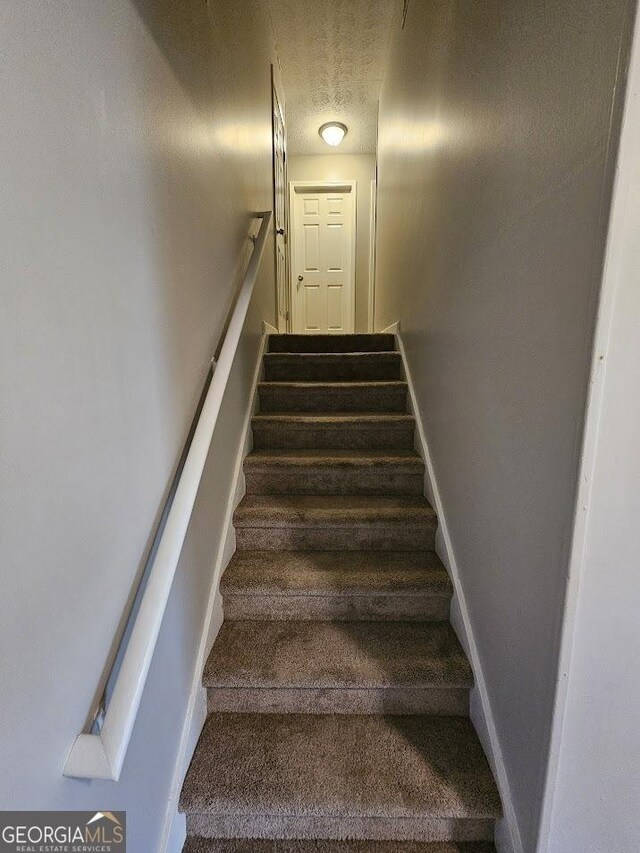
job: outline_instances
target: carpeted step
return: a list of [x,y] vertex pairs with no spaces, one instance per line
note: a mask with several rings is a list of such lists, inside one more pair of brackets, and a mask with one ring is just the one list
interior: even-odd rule
[[384,449],[409,450],[414,448],[415,419],[405,412],[379,414],[258,414],[252,418],[254,449],[327,449],[380,450]]
[[266,381],[332,381],[401,380],[401,355],[397,352],[315,353],[271,353],[264,354],[264,377]]
[[234,516],[237,548],[241,550],[343,550],[426,551],[435,549],[436,514],[424,497],[340,496],[278,496],[246,495],[236,509]]
[[366,381],[364,382],[261,382],[258,386],[260,410],[265,412],[406,412],[407,398],[407,383],[402,381]]
[[183,853],[495,853],[495,846],[490,842],[435,842],[431,843],[384,841],[353,841],[315,840],[211,839],[199,837],[189,837],[183,849]]
[[186,813],[188,834],[218,838],[337,838],[431,841],[492,840],[494,820],[500,815],[500,803],[493,779],[479,742],[468,719],[462,717],[304,714],[220,714],[209,715],[195,753],[182,790],[181,807]]
[[392,351],[395,349],[395,339],[393,334],[328,334],[308,335],[293,334],[273,335],[269,336],[269,352],[300,353],[308,352],[317,353],[338,353]]
[[204,670],[210,714],[199,741],[182,792],[181,807],[187,814],[187,853],[495,853],[491,840],[501,804],[488,765],[467,715],[472,670],[446,618],[453,588],[434,550],[437,516],[422,494],[424,467],[414,450],[415,419],[405,411],[407,390],[393,336],[277,336],[272,336],[259,389],[262,412],[253,418],[254,449],[245,462],[247,493],[234,514],[237,549],[221,582],[226,618]]
[[247,494],[275,495],[280,494],[335,495],[422,495],[424,487],[424,463],[415,451],[377,451],[302,450],[298,451],[271,450],[253,452],[246,457],[244,466]]
[[207,690],[210,711],[239,712],[368,714],[373,713],[467,715],[468,697],[473,680],[469,663],[450,625],[442,622],[344,622],[224,621],[204,669],[203,683]]
[[448,620],[452,588],[451,581],[435,552],[381,552],[302,551],[298,552],[236,551],[221,580],[225,619],[322,620]]

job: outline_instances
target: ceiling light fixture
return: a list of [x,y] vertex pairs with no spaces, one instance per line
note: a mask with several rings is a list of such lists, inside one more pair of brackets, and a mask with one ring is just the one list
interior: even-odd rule
[[327,145],[334,147],[340,145],[348,131],[347,125],[339,122],[329,122],[320,126],[319,130],[319,134]]

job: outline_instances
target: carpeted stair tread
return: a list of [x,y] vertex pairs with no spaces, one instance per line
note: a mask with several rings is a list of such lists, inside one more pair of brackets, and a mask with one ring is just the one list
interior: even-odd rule
[[397,351],[379,352],[317,353],[311,352],[297,353],[267,352],[264,356],[264,377],[266,381],[300,380],[305,381],[347,381],[371,379],[401,380],[401,355]]
[[304,551],[276,553],[269,551],[236,551],[221,580],[221,593],[239,593],[245,595],[290,595],[323,596],[329,594],[368,595],[372,593],[391,593],[395,596],[413,596],[418,594],[451,595],[452,585],[447,573],[435,552],[378,552]]
[[357,412],[342,413],[326,412],[318,412],[316,413],[259,413],[253,416],[252,423],[259,424],[266,422],[278,425],[296,426],[301,429],[305,429],[312,425],[319,425],[324,427],[354,423],[364,425],[375,425],[382,426],[400,424],[406,424],[412,427],[416,424],[413,416],[406,412],[399,413]]
[[407,383],[399,380],[372,380],[356,382],[301,382],[260,382],[258,386],[261,412],[302,412],[371,411],[382,412],[387,411],[406,412]]
[[469,720],[459,717],[360,715],[268,714],[219,714],[208,716],[182,790],[181,808],[189,814],[232,817],[265,816],[397,819],[462,819],[497,818],[500,814],[500,803],[487,761]]
[[246,495],[236,509],[234,516],[235,528],[252,527],[310,527],[320,524],[341,527],[376,524],[385,525],[417,523],[434,524],[436,519],[435,512],[423,496],[403,497],[348,495],[319,496],[315,495]]
[[269,352],[284,352],[291,353],[314,352],[333,352],[337,353],[360,352],[393,351],[395,347],[395,339],[393,334],[385,333],[375,334],[320,334],[316,335],[302,334],[292,334],[270,335],[269,340]]
[[245,467],[255,468],[277,466],[302,467],[340,464],[346,466],[373,466],[389,464],[403,465],[409,470],[424,470],[424,464],[421,458],[415,450],[380,450],[376,451],[337,449],[300,449],[296,450],[274,449],[272,450],[256,450],[248,454],[244,462]]
[[255,415],[252,420],[255,449],[275,448],[280,449],[326,448],[354,449],[414,449],[415,420],[410,414],[397,412],[332,412],[316,412],[312,413],[268,413]]
[[316,392],[326,390],[345,391],[363,389],[369,390],[384,389],[398,389],[404,391],[408,390],[408,383],[404,380],[371,379],[373,380],[336,381],[273,380],[269,381],[263,380],[258,383],[257,387],[258,391],[269,390],[273,391],[278,390],[288,391],[293,390],[302,390],[310,392]]
[[371,380],[359,382],[259,382],[258,387],[261,412],[407,412],[407,383],[396,380]]
[[224,623],[207,661],[203,678],[204,687],[301,688],[363,688],[472,687],[473,681],[470,665],[451,627],[445,623],[389,622],[232,621]]
[[334,551],[338,550],[359,551],[426,551],[435,550],[436,514],[423,496],[393,496],[374,494],[310,494],[247,494],[235,510],[234,521],[238,550],[298,551],[303,550]]
[[329,620],[440,621],[448,619],[453,585],[434,551],[413,552],[357,551],[288,551],[238,550],[233,556],[222,578],[220,587],[223,598],[225,619]]
[[288,451],[287,450],[257,450],[247,456],[244,463],[247,493],[269,495],[285,494],[330,495],[423,495],[424,464],[415,451],[407,450],[366,451],[332,449],[305,449]]
[[292,839],[288,840],[254,839],[213,839],[190,837],[183,848],[183,853],[495,853],[495,846],[489,842],[430,842],[366,841],[307,840]]
[[406,391],[408,387],[407,382],[403,380],[366,380],[337,382],[339,381],[308,381],[281,380],[277,381],[262,381],[258,383],[258,392],[279,390],[288,392],[294,390],[310,392],[333,391],[346,392],[352,390],[374,390],[395,389]]

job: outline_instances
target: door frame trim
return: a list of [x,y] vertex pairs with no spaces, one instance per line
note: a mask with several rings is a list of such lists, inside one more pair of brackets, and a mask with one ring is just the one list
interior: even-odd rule
[[375,281],[377,225],[377,182],[375,178],[371,180],[370,189],[370,212],[369,245],[368,296],[368,332],[373,334],[375,325]]
[[[357,180],[329,181],[304,181],[294,180],[289,182],[289,228],[288,255],[291,320],[289,330],[293,332],[296,327],[296,309],[294,273],[295,243],[295,215],[294,198],[296,193],[316,191],[321,192],[337,192],[350,193],[352,197],[351,227],[352,231],[351,266],[352,290],[350,304],[350,325],[355,333],[356,311],[356,281],[357,215]],[[331,332],[324,332],[324,334],[331,334]]]
[[[287,133],[286,114],[286,108],[276,68],[272,62],[271,67],[271,109],[272,183],[273,207],[273,241],[274,263],[275,293],[275,322],[278,327],[278,332],[285,333],[291,331],[292,315],[290,300],[291,295],[290,280],[289,230],[290,232],[289,203],[287,188],[288,181]],[[277,226],[276,195],[276,162],[275,139],[275,121],[276,103],[281,116],[284,132],[284,202],[285,282],[285,288],[289,288],[289,305],[281,306],[277,275],[278,265],[278,255],[276,230]],[[282,328],[281,315],[284,314],[284,328]]]

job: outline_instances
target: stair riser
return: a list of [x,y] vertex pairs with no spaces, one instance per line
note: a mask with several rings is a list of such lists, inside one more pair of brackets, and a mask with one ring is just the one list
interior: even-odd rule
[[354,388],[347,386],[343,388],[311,388],[307,386],[300,388],[293,386],[284,389],[280,387],[271,387],[266,383],[259,388],[260,411],[272,413],[295,412],[307,413],[316,412],[406,412],[407,398],[406,386],[360,388]]
[[361,352],[370,352],[391,351],[395,349],[394,334],[361,334],[359,335],[274,335],[269,337],[269,352],[297,353],[308,352],[316,353]]
[[367,841],[340,841],[314,840],[302,841],[298,839],[273,842],[267,839],[204,839],[192,836],[183,849],[183,853],[497,853],[492,842],[470,842],[462,845],[454,842],[433,843],[407,842],[399,845],[394,841],[378,841],[373,844]]
[[310,550],[321,551],[332,550],[433,551],[435,546],[435,524],[407,524],[388,525],[376,524],[352,526],[334,526],[317,524],[312,527],[236,527],[236,542],[238,550]]
[[414,449],[414,426],[411,422],[392,426],[388,424],[383,428],[358,424],[342,424],[335,426],[305,424],[302,429],[298,425],[258,423],[254,421],[253,428],[254,448],[258,450],[275,449],[288,449],[295,450],[304,449],[409,450]]
[[292,494],[311,495],[389,495],[403,496],[422,495],[424,486],[423,473],[414,466],[413,473],[395,469],[391,466],[381,466],[376,469],[370,467],[354,468],[324,466],[313,469],[309,467],[289,470],[281,466],[278,470],[260,471],[252,470],[245,472],[246,489],[248,494],[274,495]]
[[348,381],[401,380],[401,364],[399,356],[385,357],[381,354],[374,354],[370,356],[351,356],[347,354],[341,357],[283,355],[265,356],[265,372],[264,377],[266,381],[322,381],[327,382]]
[[254,620],[298,621],[302,620],[321,621],[448,621],[451,596],[394,596],[389,594],[350,596],[343,595],[328,596],[292,595],[276,595],[272,596],[223,594],[225,619],[234,620]]
[[392,688],[370,689],[340,689],[312,688],[298,689],[207,688],[208,712],[241,713],[253,713],[368,714],[421,714],[469,716],[469,692],[467,688],[412,689]]
[[262,838],[285,839],[290,838],[333,839],[359,839],[433,842],[440,841],[492,841],[494,833],[494,820],[487,818],[384,818],[332,817],[293,815],[276,816],[266,815],[214,815],[199,813],[187,813],[186,820],[187,835],[199,835],[204,838]]

